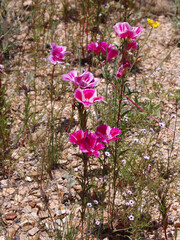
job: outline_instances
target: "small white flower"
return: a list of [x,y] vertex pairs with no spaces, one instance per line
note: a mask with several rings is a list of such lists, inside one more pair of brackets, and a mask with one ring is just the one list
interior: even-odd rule
[[147,130],[145,129],[140,129],[141,132],[145,134],[146,132],[147,134]]
[[125,115],[123,118],[123,120],[127,122],[128,121],[128,117]]
[[92,234],[91,233],[91,230],[87,230],[86,233],[88,235]]
[[130,195],[132,195],[132,191],[128,190],[127,189],[127,193]]
[[92,207],[92,203],[87,203],[87,207],[91,208]]
[[102,14],[100,12],[98,16],[102,16]]
[[96,200],[92,201],[94,202],[94,204],[98,205],[98,201]]
[[129,202],[125,202],[125,205],[128,206],[129,206]]
[[100,221],[98,220],[94,223],[99,226],[100,225]]
[[134,142],[138,143],[142,143],[141,142],[138,138],[134,138]]
[[108,158],[109,157],[112,155],[107,151],[106,150],[105,154]]
[[173,118],[176,118],[176,114],[171,114],[172,119]]
[[127,164],[126,163],[126,160],[124,158],[122,161],[123,165]]
[[98,181],[103,182],[103,179],[101,178],[98,179],[100,180]]
[[144,156],[144,159],[149,160],[151,158],[148,156]]
[[130,221],[133,221],[134,220],[134,216],[132,215],[131,215],[128,217]]
[[133,206],[135,202],[132,200],[130,200],[129,203],[129,205]]
[[128,105],[130,104],[128,100],[123,100],[124,103]]
[[159,126],[163,128],[166,126],[164,122],[159,122]]
[[150,128],[150,130],[152,133],[156,133],[155,132],[153,128]]

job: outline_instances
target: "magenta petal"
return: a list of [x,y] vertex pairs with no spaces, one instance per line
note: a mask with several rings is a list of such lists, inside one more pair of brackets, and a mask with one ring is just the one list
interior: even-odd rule
[[75,99],[80,102],[84,101],[83,100],[83,93],[81,89],[76,89],[75,93],[74,94]]
[[70,81],[74,82],[74,80],[77,75],[77,71],[74,70],[66,74],[64,74],[62,75],[62,79],[65,81]]
[[73,133],[69,136],[70,143],[71,142],[75,144],[79,144],[80,141],[85,138],[86,134],[86,132],[84,132],[81,130],[78,131]]
[[93,101],[93,102],[98,101],[103,101],[103,97],[101,96],[97,97],[95,97]]
[[109,52],[108,50],[108,61],[109,61],[113,58],[117,56],[118,56],[118,51],[114,49],[111,48]]
[[96,90],[94,89],[86,89],[82,91],[84,92],[83,93],[86,100],[90,100],[92,98],[96,95]]
[[112,128],[110,132],[111,136],[113,137],[119,135],[121,132],[122,131],[117,128]]

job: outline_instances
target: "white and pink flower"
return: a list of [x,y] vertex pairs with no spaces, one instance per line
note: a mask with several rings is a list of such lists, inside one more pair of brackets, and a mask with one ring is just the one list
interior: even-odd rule
[[64,62],[60,60],[64,59],[66,53],[68,53],[70,52],[66,51],[67,47],[63,46],[57,46],[56,43],[52,43],[51,46],[52,49],[50,53],[49,60],[50,60],[52,64],[56,64],[57,62],[62,63]]
[[131,39],[135,39],[140,35],[143,30],[143,28],[141,26],[137,27],[131,27],[128,22],[122,22],[124,23],[118,22],[120,23],[116,23],[113,28],[118,36],[119,37],[123,39],[126,38]]
[[74,94],[75,99],[79,102],[83,104],[87,109],[89,106],[94,104],[94,102],[99,101],[103,101],[103,97],[101,96],[97,97],[97,91],[94,89],[85,89],[83,90],[78,88],[78,90],[77,88]]
[[75,70],[71,71],[69,73],[65,74],[62,75],[62,79],[65,81],[70,81],[74,83],[75,85],[75,77],[77,77],[77,71]]
[[92,88],[96,87],[100,80],[99,78],[95,78],[92,73],[88,72],[85,72],[79,76],[77,76],[77,71],[74,70],[66,74],[64,74],[62,75],[62,79],[65,81],[69,81],[74,82],[72,83],[76,86],[79,86],[81,88]]
[[89,72],[85,72],[79,76],[75,77],[75,85],[79,86],[81,88],[92,88],[96,87],[100,80],[99,78],[94,78],[93,74]]

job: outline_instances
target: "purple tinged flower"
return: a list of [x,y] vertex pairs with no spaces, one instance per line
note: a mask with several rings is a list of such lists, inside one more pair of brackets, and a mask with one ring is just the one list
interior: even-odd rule
[[132,191],[128,190],[127,189],[127,193],[130,195],[132,195]]
[[87,230],[86,233],[88,235],[90,235],[92,233],[91,230]]
[[108,158],[109,157],[112,155],[107,151],[106,150],[105,154]]
[[62,63],[64,62],[60,60],[64,59],[66,53],[68,53],[70,52],[66,51],[67,47],[63,46],[57,46],[56,43],[52,43],[51,46],[52,49],[50,53],[49,60],[50,60],[52,64],[56,64],[57,62]]
[[77,71],[73,70],[73,71],[68,72],[70,73],[64,74],[62,75],[62,79],[65,81],[69,81],[74,82],[72,83],[76,86],[79,86],[81,88],[92,88],[97,87],[95,86],[99,83],[100,79],[98,78],[94,78],[93,74],[89,72],[85,72],[83,73],[79,76],[77,76]]
[[135,220],[134,219],[134,216],[132,215],[131,215],[127,218],[131,221]]
[[129,206],[129,202],[125,202],[125,205],[128,206]]
[[92,203],[87,203],[87,207],[91,208],[92,207]]
[[79,102],[83,104],[84,106],[88,108],[89,106],[94,104],[95,101],[103,101],[103,97],[101,96],[97,97],[97,91],[94,89],[86,89],[82,90],[78,88],[78,90],[77,88],[74,94],[75,99]]
[[65,74],[62,75],[62,79],[65,81],[70,81],[74,83],[75,85],[75,77],[77,77],[77,71],[75,70],[71,71],[69,73]]
[[132,200],[130,200],[129,203],[129,205],[133,206],[135,202]]
[[92,201],[94,202],[94,204],[98,205],[98,201],[96,200]]
[[159,122],[159,126],[163,128],[167,125],[163,122]]
[[121,132],[122,131],[117,128],[111,128],[110,126],[106,125],[102,125],[98,127],[96,131],[96,135],[98,136],[100,142],[101,141],[107,143],[111,142],[109,141],[114,141],[118,139],[121,139],[121,137],[115,137],[121,133]]
[[127,164],[126,163],[126,160],[124,158],[122,161],[123,165]]
[[96,87],[100,80],[99,78],[94,78],[93,74],[89,72],[85,72],[79,76],[75,77],[75,81],[74,83],[75,85],[80,87],[81,88],[92,88]]
[[148,156],[144,156],[144,159],[149,160],[151,158]]
[[128,22],[122,22],[124,23],[119,22],[118,24],[117,22],[113,28],[118,36],[119,37],[123,39],[125,38],[132,39],[132,40],[137,38],[143,30],[143,28],[141,26],[137,27],[131,27]]
[[95,222],[98,227],[100,225],[100,221],[99,220],[95,220],[97,221]]

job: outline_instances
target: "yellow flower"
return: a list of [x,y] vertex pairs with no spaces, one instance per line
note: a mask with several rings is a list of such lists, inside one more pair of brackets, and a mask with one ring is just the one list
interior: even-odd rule
[[147,18],[147,21],[151,27],[156,28],[160,26],[160,23],[152,20],[152,19]]

